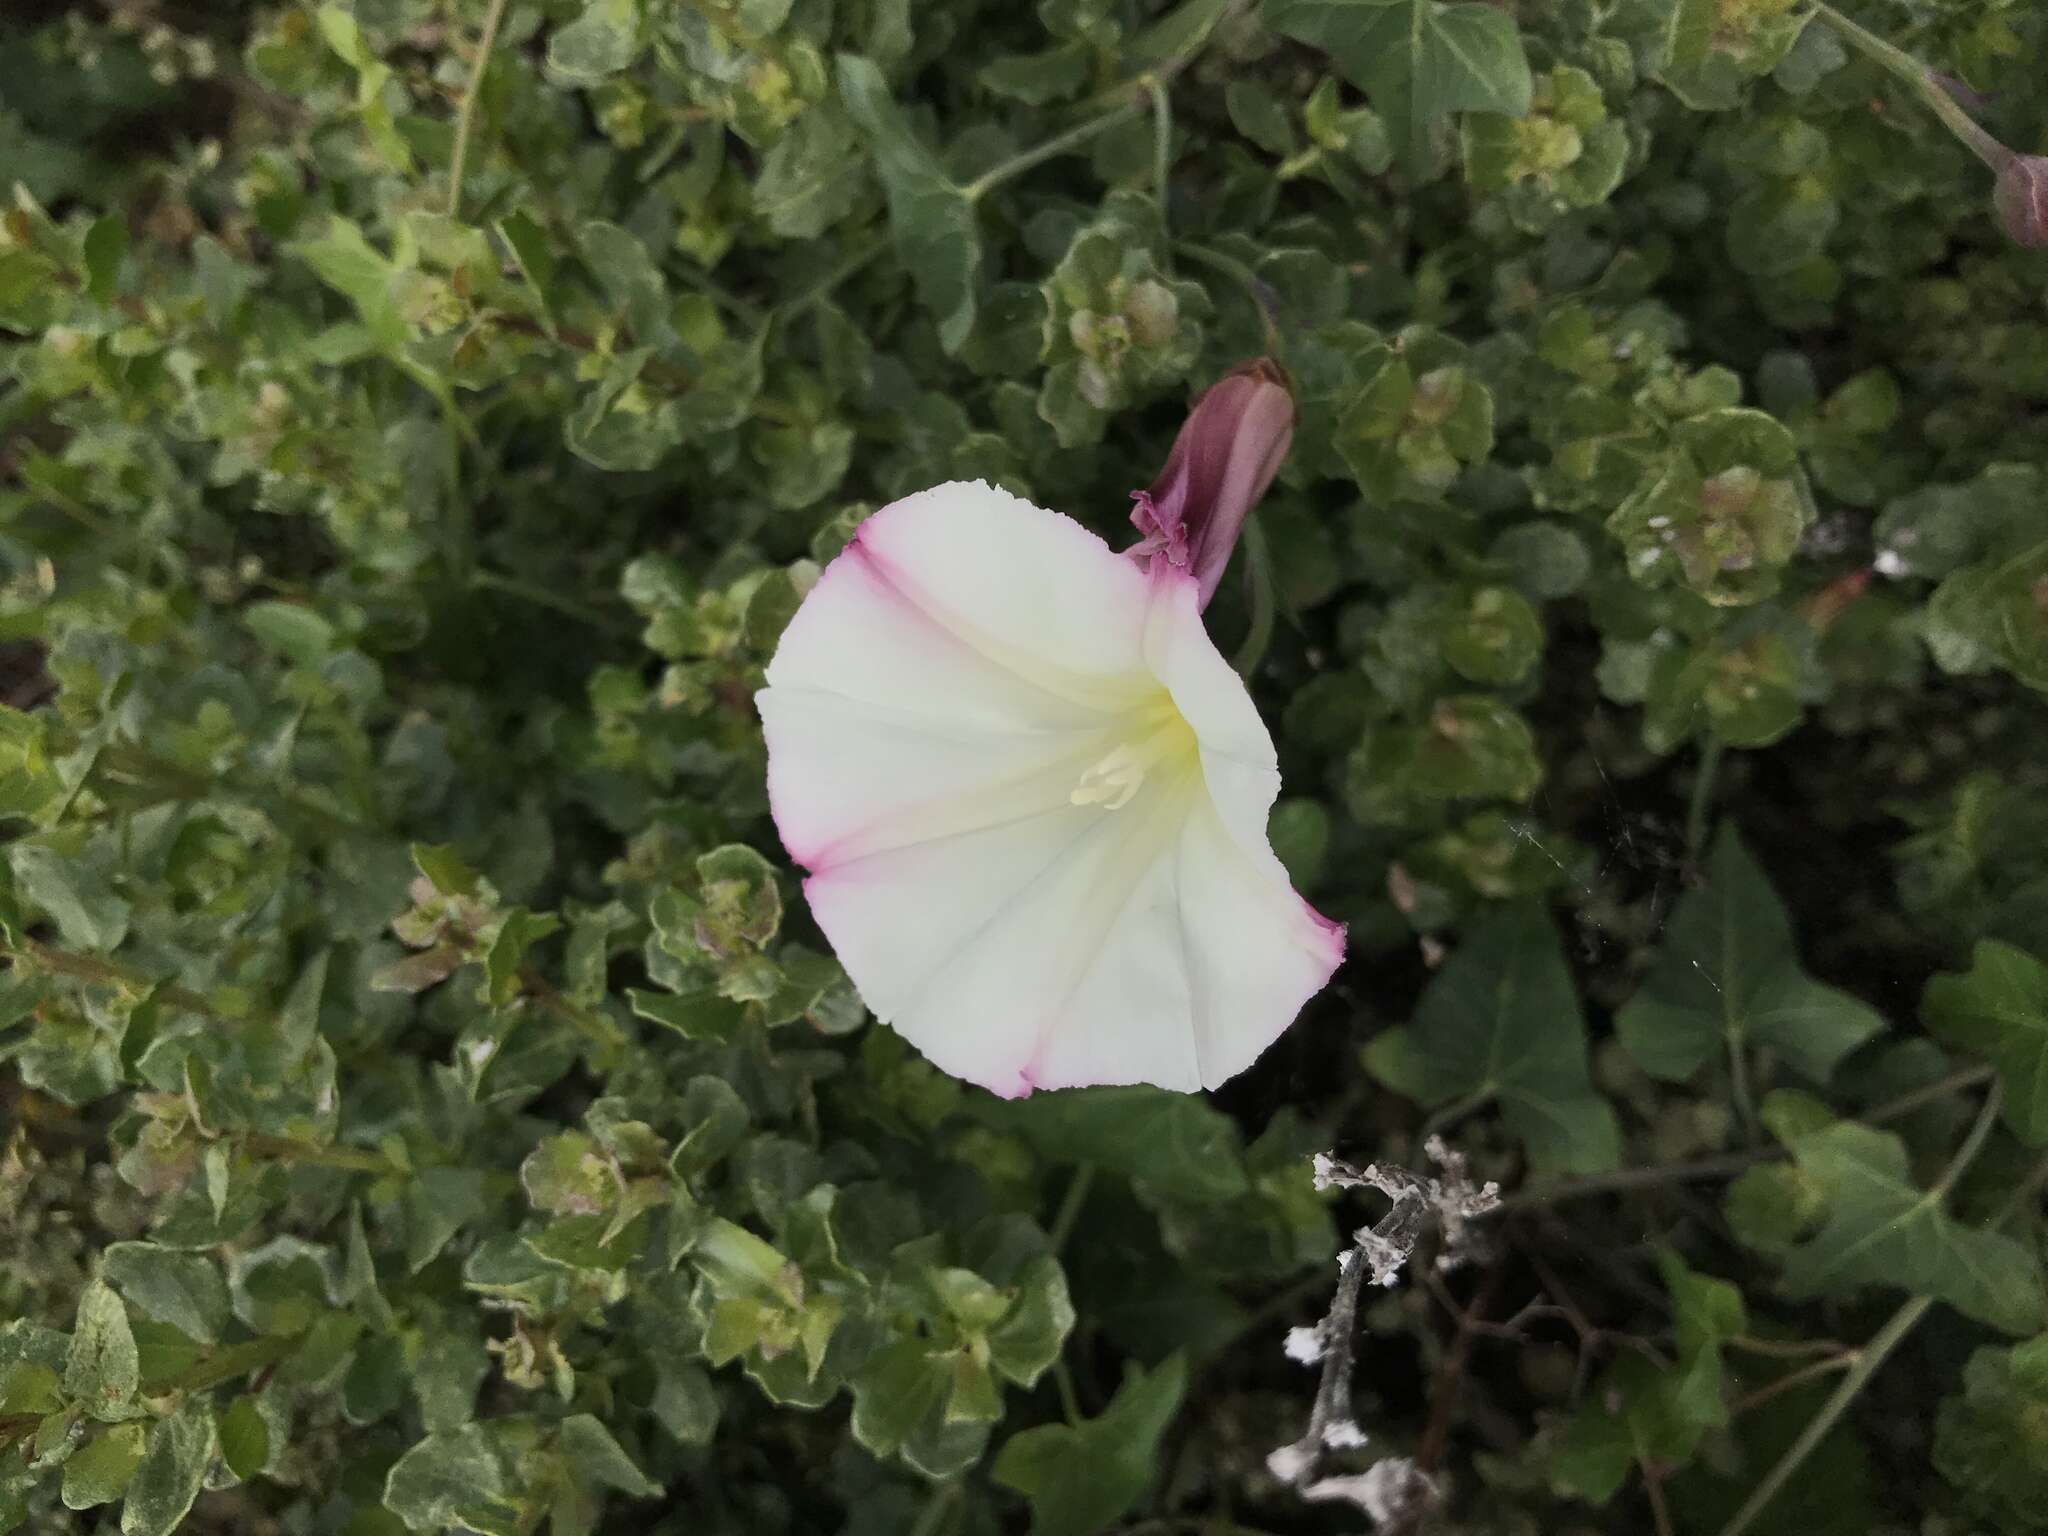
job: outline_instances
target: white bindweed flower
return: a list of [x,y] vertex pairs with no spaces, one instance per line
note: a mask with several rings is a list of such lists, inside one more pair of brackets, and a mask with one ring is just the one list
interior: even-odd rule
[[1297,896],[1266,838],[1267,816],[1280,788],[1274,745],[1241,681],[1210,641],[1201,620],[1202,574],[1162,557],[1140,565],[1073,521],[977,481],[918,492],[875,513],[820,578],[786,629],[758,700],[768,745],[770,802],[786,848],[805,867],[808,903],[867,1005],[946,1071],[1010,1097],[1041,1087],[1143,1082],[1180,1090],[1214,1087],[1244,1069],[1280,1034],[1341,961],[1344,934]]

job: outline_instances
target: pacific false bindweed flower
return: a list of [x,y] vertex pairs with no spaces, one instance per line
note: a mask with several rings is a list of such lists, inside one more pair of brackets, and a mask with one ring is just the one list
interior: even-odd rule
[[1228,381],[1234,395],[1199,401],[1153,496],[1161,541],[1128,560],[1074,521],[980,482],[950,482],[909,496],[872,515],[819,579],[786,629],[758,700],[768,746],[770,804],[814,914],[868,1006],[945,1071],[1011,1097],[1042,1087],[1141,1082],[1182,1090],[1216,1086],[1251,1064],[1341,962],[1344,933],[1296,896],[1265,835],[1280,783],[1274,746],[1243,684],[1211,642],[1200,615],[1245,516],[1284,455],[1293,412]]

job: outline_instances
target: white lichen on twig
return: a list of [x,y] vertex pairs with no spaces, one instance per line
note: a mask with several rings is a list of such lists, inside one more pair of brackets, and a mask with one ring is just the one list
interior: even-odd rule
[[1474,1185],[1465,1158],[1432,1136],[1424,1150],[1439,1171],[1436,1177],[1377,1162],[1359,1168],[1324,1152],[1312,1159],[1316,1189],[1362,1187],[1383,1193],[1393,1205],[1377,1222],[1354,1231],[1351,1247],[1338,1256],[1339,1280],[1330,1310],[1316,1327],[1289,1329],[1284,1347],[1289,1358],[1305,1365],[1320,1365],[1321,1373],[1306,1433],[1268,1455],[1268,1471],[1309,1500],[1353,1502],[1380,1526],[1409,1520],[1433,1501],[1437,1491],[1430,1477],[1406,1457],[1387,1457],[1356,1475],[1317,1476],[1325,1451],[1363,1447],[1368,1439],[1352,1415],[1351,1378],[1355,1356],[1357,1314],[1366,1284],[1392,1286],[1431,1225],[1439,1234],[1435,1263],[1439,1269],[1451,1269],[1469,1260],[1475,1240],[1468,1223],[1499,1204],[1496,1184]]

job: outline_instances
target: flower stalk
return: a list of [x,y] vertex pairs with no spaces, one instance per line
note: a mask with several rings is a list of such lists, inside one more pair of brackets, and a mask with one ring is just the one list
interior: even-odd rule
[[1997,177],[1993,203],[2003,229],[2016,243],[2033,248],[2048,247],[2048,157],[2020,154],[1986,131],[1968,112],[1945,81],[1910,54],[1858,24],[1829,4],[1817,3],[1814,14],[1828,23],[1843,39],[1901,80]]

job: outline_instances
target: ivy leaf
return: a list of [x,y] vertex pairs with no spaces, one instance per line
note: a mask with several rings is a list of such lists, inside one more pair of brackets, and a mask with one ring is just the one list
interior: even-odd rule
[[1133,1365],[1111,1403],[1100,1417],[1074,1425],[1045,1425],[1013,1435],[1004,1445],[993,1466],[994,1481],[1028,1496],[1033,1509],[1032,1536],[1092,1536],[1116,1521],[1140,1499],[1157,1471],[1157,1443],[1178,1407],[1186,1385],[1185,1361],[1178,1351],[1148,1374]]
[[1691,1461],[1706,1430],[1726,1425],[1730,1414],[1723,1396],[1722,1343],[1746,1330],[1746,1315],[1739,1290],[1731,1283],[1695,1273],[1673,1252],[1660,1253],[1658,1265],[1672,1298],[1676,1324],[1678,1359],[1664,1368],[1636,1353],[1623,1353],[1567,1425],[1550,1466],[1555,1486],[1597,1505],[1611,1500],[1638,1461],[1653,1460],[1671,1469]]
[[1909,1181],[1907,1151],[1898,1137],[1852,1121],[1841,1121],[1788,1140],[1799,1169],[1826,1192],[1829,1215],[1821,1230],[1786,1257],[1782,1287],[1793,1298],[1850,1293],[1865,1285],[1881,1285],[1933,1296],[1978,1321],[2015,1335],[2033,1332],[2042,1327],[2042,1275],[2038,1258],[2027,1246],[1997,1232],[1972,1229],[1950,1218],[1942,1209],[1942,1190],[1922,1191]]
[[1747,1332],[1747,1315],[1740,1290],[1733,1283],[1692,1271],[1676,1253],[1667,1250],[1658,1256],[1658,1267],[1672,1299],[1679,1362],[1671,1384],[1674,1407],[1689,1422],[1705,1427],[1719,1427],[1728,1423],[1728,1411],[1722,1396],[1722,1344]]
[[1367,1066],[1388,1085],[1430,1107],[1458,1100],[1500,1100],[1508,1124],[1527,1145],[1532,1165],[1547,1171],[1590,1172],[1616,1167],[1621,1137],[1613,1109],[1594,1091],[1588,1070],[1585,1023],[1554,925],[1541,907],[1524,903],[1478,923],[1423,995],[1412,1022],[1379,1035],[1366,1050]]
[[838,84],[843,103],[871,145],[888,200],[890,226],[898,254],[914,280],[920,298],[937,320],[941,342],[948,354],[959,351],[972,329],[976,310],[976,282],[981,256],[972,200],[944,171],[933,153],[914,136],[891,97],[879,67],[859,55],[843,54],[838,57]]
[[1706,885],[1684,895],[1666,932],[1650,976],[1617,1018],[1618,1037],[1649,1074],[1671,1082],[1688,1078],[1720,1051],[1761,1044],[1776,1049],[1805,1077],[1824,1082],[1842,1058],[1883,1029],[1883,1019],[1865,1003],[1807,976],[1799,965],[1789,917],[1760,868],[1732,829],[1723,830],[1709,858]]
[[1395,138],[1405,170],[1416,179],[1426,174],[1437,156],[1434,131],[1444,116],[1467,109],[1523,117],[1533,104],[1533,81],[1516,24],[1508,12],[1475,0],[1446,4],[1433,0],[1268,0],[1263,17],[1274,30],[1324,50],[1351,82],[1366,90]]
[[1996,1066],[2004,1087],[2003,1117],[2012,1130],[2032,1146],[2048,1141],[2048,966],[2026,951],[1989,938],[1976,945],[1970,970],[1960,975],[1938,975],[1928,982],[1921,1010],[1931,1030],[1946,1042],[1989,1058]]

